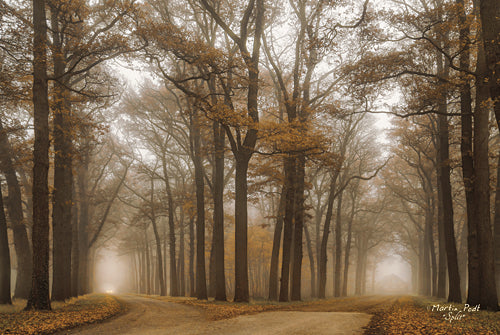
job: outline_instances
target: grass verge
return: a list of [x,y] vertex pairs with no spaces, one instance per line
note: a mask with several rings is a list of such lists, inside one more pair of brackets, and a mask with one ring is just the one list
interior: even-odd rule
[[22,309],[25,305],[25,301],[15,301],[12,306],[0,305],[0,334],[51,334],[55,332],[103,320],[115,315],[123,311],[124,307],[117,299],[111,296],[102,294],[92,294],[73,298],[64,303],[52,303],[52,311],[23,311]]
[[[441,334],[452,335],[493,335],[500,334],[500,312],[493,312],[477,310],[473,311],[466,308],[465,304],[450,304],[442,301],[432,300],[420,297],[402,297],[390,306],[375,313],[366,329],[365,334],[370,335],[395,334],[422,334],[437,335]],[[437,306],[439,304],[443,309],[439,310]]]

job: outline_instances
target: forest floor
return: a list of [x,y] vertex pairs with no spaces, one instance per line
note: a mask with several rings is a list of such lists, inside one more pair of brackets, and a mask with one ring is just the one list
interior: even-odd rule
[[[54,312],[23,312],[20,305],[7,308],[0,307],[0,334],[51,334],[57,331],[61,334],[224,334],[365,334],[371,335],[392,334],[500,334],[500,312],[493,313],[462,304],[449,304],[442,301],[412,296],[370,296],[341,298],[284,303],[275,303],[264,301],[254,301],[249,304],[241,303],[206,301],[199,301],[194,298],[180,298],[152,296],[122,295],[115,297],[104,295],[90,295],[61,304],[53,304]],[[107,318],[104,322],[94,323]],[[93,324],[80,326],[87,323]]]
[[[288,311],[330,313],[334,314],[340,312],[359,313],[365,315],[369,314],[371,318],[367,325],[363,326],[363,334],[369,335],[396,334],[424,334],[432,335],[436,334],[465,335],[500,335],[500,312],[483,311],[479,307],[462,304],[450,304],[438,299],[418,296],[394,296],[374,295],[372,296],[361,296],[286,303],[276,303],[261,301],[256,301],[249,304],[208,301],[201,301],[191,298],[156,297],[158,299],[196,306],[204,310],[209,320],[221,320],[247,314],[253,314],[268,311]],[[358,328],[352,330],[355,332],[336,332],[334,327],[324,334],[357,334]],[[310,328],[310,332],[299,332],[296,334],[318,334]]]
[[23,309],[26,305],[26,300],[17,299],[13,301],[13,305],[0,305],[0,334],[20,334],[24,335],[37,334],[50,334],[61,330],[104,320],[119,314],[125,311],[125,305],[112,296],[101,294],[92,294],[70,299],[65,302],[52,302],[52,311],[24,311]]

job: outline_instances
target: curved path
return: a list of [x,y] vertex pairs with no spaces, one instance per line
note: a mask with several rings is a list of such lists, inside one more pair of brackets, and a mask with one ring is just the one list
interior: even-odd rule
[[252,315],[244,315],[232,319],[216,321],[207,321],[202,311],[194,307],[137,296],[120,296],[120,300],[127,304],[128,310],[125,314],[97,324],[89,325],[61,332],[57,334],[108,335],[118,335],[127,334],[136,335],[177,334],[181,335],[188,334],[234,334],[238,335],[251,334],[273,335],[282,334],[312,334],[316,335],[327,334],[362,334],[364,326],[369,322],[371,315],[363,313],[327,312],[314,312],[278,311],[268,312]]

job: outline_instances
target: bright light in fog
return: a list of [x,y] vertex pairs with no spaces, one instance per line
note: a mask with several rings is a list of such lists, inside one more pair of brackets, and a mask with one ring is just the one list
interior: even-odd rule
[[377,264],[377,272],[376,277],[381,278],[387,275],[394,274],[404,280],[409,282],[411,278],[411,274],[409,265],[405,262],[403,260],[399,255],[393,255],[383,259],[382,261]]
[[383,260],[377,264],[376,275],[376,291],[379,293],[404,293],[409,292],[411,285],[411,270],[409,265],[398,255],[393,255],[383,259]]
[[105,250],[100,250],[96,261],[95,276],[95,290],[98,292],[104,292],[109,294],[113,294],[121,290],[127,286],[127,280],[128,270],[123,257],[118,256],[113,250],[103,249]]

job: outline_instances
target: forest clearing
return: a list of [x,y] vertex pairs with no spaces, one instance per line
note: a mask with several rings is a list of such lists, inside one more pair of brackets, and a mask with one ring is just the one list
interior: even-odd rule
[[499,334],[500,259],[500,0],[0,0],[0,333],[50,333],[72,328],[75,333],[229,333],[478,334]]

